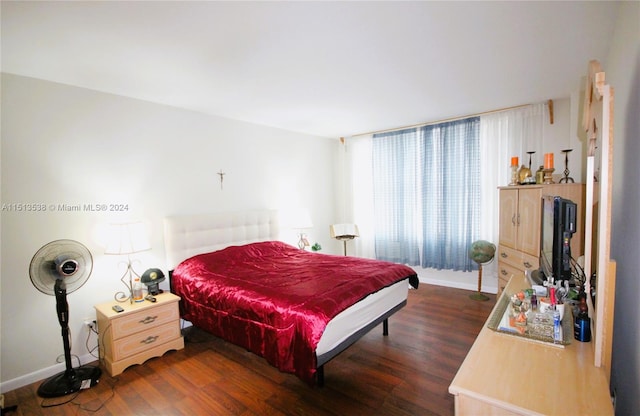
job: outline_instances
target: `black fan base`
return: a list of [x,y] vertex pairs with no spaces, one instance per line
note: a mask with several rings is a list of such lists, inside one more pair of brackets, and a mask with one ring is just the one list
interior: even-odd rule
[[83,366],[62,372],[44,381],[39,387],[37,393],[41,397],[46,398],[59,397],[74,393],[84,388],[94,387],[98,382],[102,372],[99,367],[93,366]]

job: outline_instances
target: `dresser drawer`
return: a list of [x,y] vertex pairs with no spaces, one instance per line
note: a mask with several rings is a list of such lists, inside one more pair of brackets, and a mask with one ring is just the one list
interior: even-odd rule
[[531,272],[538,269],[539,267],[539,258],[525,253],[522,253],[522,266],[524,270],[527,270]]
[[523,252],[501,245],[499,247],[498,259],[501,263],[507,264],[523,272],[526,270],[532,271],[538,269],[539,265],[539,258]]
[[500,244],[499,249],[498,257],[499,261],[510,265],[518,269],[523,270],[523,253],[519,251],[509,247]]
[[164,324],[168,322],[176,322],[179,318],[179,313],[177,303],[169,303],[171,304],[160,305],[156,307],[150,307],[143,310],[120,317],[111,321],[112,339],[116,340],[138,332]]
[[130,336],[116,340],[113,344],[113,349],[112,360],[117,361],[136,354],[144,352],[156,345],[160,345],[167,342],[180,337],[180,329],[176,322],[169,322],[169,323],[142,331]]
[[511,278],[515,276],[521,276],[524,274],[523,270],[516,268],[509,264],[499,260],[498,267],[498,282],[499,290],[504,288]]

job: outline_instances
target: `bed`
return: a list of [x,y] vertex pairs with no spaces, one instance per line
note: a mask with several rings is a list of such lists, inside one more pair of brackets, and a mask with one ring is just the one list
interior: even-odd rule
[[388,335],[388,318],[406,304],[409,286],[418,287],[416,272],[406,266],[381,261],[308,252],[279,241],[278,216],[275,210],[241,212],[167,217],[164,221],[166,251],[172,292],[181,297],[181,316],[195,326],[262,356],[272,365],[284,372],[292,373],[311,385],[324,383],[324,364],[346,349],[374,327],[383,322],[383,334]]

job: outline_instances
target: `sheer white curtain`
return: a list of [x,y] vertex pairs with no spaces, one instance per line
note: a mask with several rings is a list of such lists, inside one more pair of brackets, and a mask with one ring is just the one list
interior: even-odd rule
[[[425,142],[421,129],[412,128],[388,133],[374,134],[373,143],[374,219],[376,227],[375,244],[375,254],[378,259],[415,266],[420,265],[422,238],[422,229],[425,225],[422,212],[424,200],[423,192],[425,165],[424,166]],[[439,162],[437,168],[441,167]]]
[[[528,167],[529,160],[527,151],[535,151],[534,162],[542,160],[542,133],[546,110],[546,106],[542,104],[535,104],[519,108],[480,116],[481,206],[480,214],[482,219],[480,233],[480,238],[493,242],[497,245],[499,233],[499,198],[498,187],[506,185],[510,182],[511,172],[509,167],[511,156],[518,156],[521,163]],[[534,173],[539,166],[532,164],[531,168]]]
[[345,164],[344,177],[347,184],[344,198],[347,221],[352,221],[359,226],[360,237],[354,240],[355,255],[368,258],[375,258],[375,229],[373,205],[374,206],[373,182],[372,135],[347,139],[343,147]]

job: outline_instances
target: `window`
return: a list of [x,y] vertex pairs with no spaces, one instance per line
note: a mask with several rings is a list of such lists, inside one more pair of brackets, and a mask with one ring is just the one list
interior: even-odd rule
[[[351,137],[344,143],[345,182],[342,188],[343,220],[359,224],[360,236],[354,246],[356,254],[364,257],[385,259],[410,265],[455,270],[475,269],[477,265],[468,263],[467,250],[474,239],[483,239],[498,243],[498,186],[506,185],[510,177],[509,166],[510,157],[516,155],[523,157],[527,151],[536,151],[538,155],[542,154],[542,134],[545,117],[545,104],[541,103],[488,114],[463,120],[366,136]],[[493,272],[491,266],[486,271]]]
[[479,117],[411,129],[373,135],[372,156],[375,235],[375,257],[379,259],[433,268],[469,271],[476,265],[467,257],[468,247],[478,238],[479,227],[480,194]]

